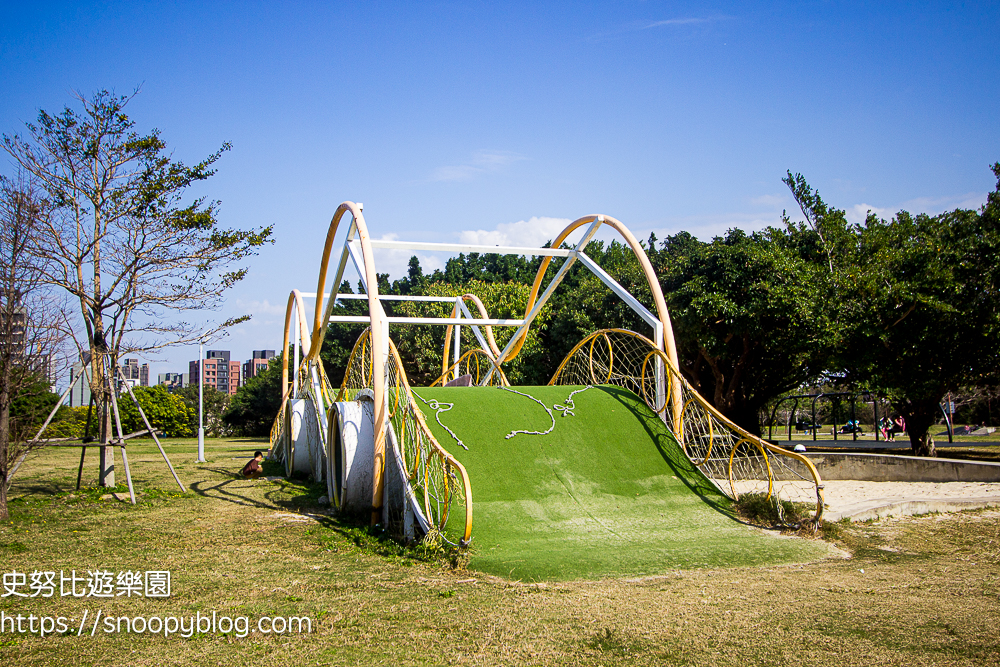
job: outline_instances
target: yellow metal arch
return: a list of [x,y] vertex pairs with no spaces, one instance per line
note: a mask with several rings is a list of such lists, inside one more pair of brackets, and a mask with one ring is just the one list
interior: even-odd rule
[[[459,496],[465,507],[465,522],[462,541],[467,544],[471,538],[473,511],[471,484],[467,471],[459,461],[438,443],[425,421],[423,413],[416,404],[397,349],[394,343],[389,340],[389,362],[395,381],[397,399],[393,413],[403,469],[407,471],[410,482],[426,489],[430,487],[430,477],[437,461],[443,474],[439,482],[446,492],[446,509],[436,523],[437,529],[443,531],[450,514],[449,505],[453,490],[448,476],[450,471],[454,470],[461,487]],[[348,400],[350,389],[358,389],[360,385],[371,386],[369,381],[379,376],[370,367],[370,355],[366,352],[371,343],[371,332],[367,329],[356,342],[348,361],[346,373],[337,396],[336,401]],[[405,446],[408,431],[413,432],[428,445],[428,458],[435,460],[422,459],[423,453],[420,447],[410,453]],[[429,521],[433,517],[429,494],[424,493],[424,512]],[[357,379],[351,387],[351,380],[357,369]],[[409,418],[413,420],[412,424],[407,423]]]
[[[448,361],[452,336],[454,325],[447,325],[444,346],[444,351],[442,359],[442,375],[446,374],[448,367]],[[489,315],[481,299],[475,294],[469,293],[461,296],[461,299],[472,302],[476,307],[480,316],[484,319],[489,319]],[[501,352],[496,343],[491,325],[485,325],[485,332],[488,346],[492,355],[494,361],[500,356]],[[452,310],[452,317],[459,317],[460,314],[457,302]]]
[[[620,221],[610,216],[589,215],[578,219],[567,226],[552,242],[551,247],[556,248],[560,247],[569,235],[580,227],[591,224],[598,220],[614,229],[623,238],[637,258],[651,292],[658,319],[662,326],[665,358],[669,360],[675,368],[679,367],[679,363],[671,321],[659,281],[644,249],[629,229]],[[544,256],[542,260],[532,286],[525,312],[525,318],[530,313],[537,300],[545,274],[551,261],[551,256]],[[501,364],[514,359],[526,341],[527,331],[526,329],[506,357],[497,361]],[[676,386],[676,391],[670,392],[675,402],[674,410],[675,420],[680,413],[680,387]],[[680,430],[680,424],[675,423],[674,427]],[[672,382],[677,381],[671,377]]]
[[457,369],[460,369],[463,363],[468,364],[470,359],[474,359],[476,364],[476,371],[474,375],[473,383],[478,385],[483,374],[480,370],[479,363],[479,358],[484,358],[494,370],[494,376],[499,376],[499,381],[502,386],[510,386],[510,383],[502,369],[496,362],[494,358],[490,356],[483,350],[479,348],[473,348],[462,355],[459,360],[444,369],[441,375],[429,385],[430,387],[443,386],[447,383],[447,379],[450,374]]
[[[330,223],[322,256],[318,281],[314,321],[308,359],[316,362],[321,348],[326,323],[335,302],[334,296],[339,285],[332,286],[331,297],[328,307],[324,308],[324,294],[331,255],[339,226],[344,215],[349,212],[353,219],[348,235],[357,232],[360,242],[369,308],[371,346],[370,344],[371,369],[380,369],[384,366],[382,309],[379,300],[377,276],[373,259],[370,236],[364,218],[361,207],[354,202],[346,201],[339,205]],[[374,478],[372,505],[372,522],[377,522],[381,509],[384,483],[386,414],[384,373],[372,372],[372,387],[374,403],[374,425],[375,441],[373,466]]]

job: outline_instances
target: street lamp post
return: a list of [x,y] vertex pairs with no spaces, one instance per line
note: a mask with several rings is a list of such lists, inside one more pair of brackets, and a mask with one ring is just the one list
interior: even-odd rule
[[204,375],[204,357],[203,346],[204,342],[202,338],[199,342],[199,376],[198,380],[199,396],[199,417],[198,440],[198,453],[197,462],[201,463],[206,461],[204,454],[204,438],[203,413],[203,397]]

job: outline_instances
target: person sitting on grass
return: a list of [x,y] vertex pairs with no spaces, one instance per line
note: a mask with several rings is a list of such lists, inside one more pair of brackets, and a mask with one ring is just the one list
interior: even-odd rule
[[254,452],[254,458],[249,461],[242,469],[241,473],[244,478],[253,479],[257,479],[261,474],[262,470],[261,463],[263,459],[263,453],[259,450]]

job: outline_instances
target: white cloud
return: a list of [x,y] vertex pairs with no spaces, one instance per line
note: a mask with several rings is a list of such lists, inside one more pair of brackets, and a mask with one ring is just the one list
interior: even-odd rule
[[501,223],[493,230],[464,230],[459,233],[460,243],[483,245],[501,245],[527,247],[541,247],[544,243],[553,239],[572,221],[568,218],[538,217],[534,216],[527,220],[523,220],[511,223]]
[[788,197],[780,195],[771,195],[767,194],[756,197],[750,198],[750,203],[756,206],[769,207],[781,207],[786,206],[789,201]]
[[[412,256],[417,256],[424,274],[430,273],[435,270],[444,268],[444,262],[438,253],[426,253],[417,251],[396,249],[373,248],[375,265],[377,273],[388,273],[392,281],[407,275],[409,261]],[[382,236],[377,240],[394,241],[400,240],[398,234],[390,233]],[[352,288],[356,289],[358,277],[351,279]],[[354,265],[349,262],[349,267]]]
[[885,208],[877,207],[863,203],[857,204],[845,210],[845,216],[849,222],[858,224],[864,222],[869,212],[873,213],[880,218],[891,218],[895,211]]
[[267,299],[263,300],[245,300],[238,297],[235,302],[237,309],[247,314],[255,315],[255,317],[272,316],[280,315],[284,316],[286,308],[286,304],[271,304]]
[[924,213],[931,215],[935,215],[958,208],[967,209],[978,209],[986,203],[987,193],[968,193],[938,197],[918,197],[898,204],[882,207],[878,207],[863,203],[848,207],[845,212],[848,221],[855,223],[863,223],[869,210],[884,219],[891,219],[897,212],[905,210],[913,214]]
[[706,23],[718,20],[720,18],[679,18],[656,21],[643,26],[643,29],[649,29],[663,26],[686,25]]
[[589,39],[599,41],[631,33],[658,28],[665,28],[708,24],[735,19],[731,16],[720,15],[708,17],[683,17],[651,21],[647,20],[641,20],[633,21],[612,29],[592,35]]
[[526,159],[524,156],[515,153],[503,151],[476,151],[472,156],[470,161],[464,164],[443,166],[437,168],[431,173],[429,180],[435,182],[452,182],[469,181],[483,174],[498,172],[507,166],[515,162]]

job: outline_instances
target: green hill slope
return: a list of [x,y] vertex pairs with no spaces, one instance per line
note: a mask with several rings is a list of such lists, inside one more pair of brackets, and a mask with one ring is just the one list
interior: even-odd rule
[[[437,416],[470,448],[466,452],[437,421],[434,410],[420,404],[438,441],[466,466],[472,485],[474,514],[471,568],[505,577],[527,580],[559,580],[659,574],[679,568],[755,565],[813,560],[828,553],[828,546],[820,541],[777,538],[733,520],[729,510],[730,503],[686,458],[663,423],[632,393],[617,387],[596,387],[576,394],[574,415],[565,417],[555,410],[555,428],[547,435],[520,434],[504,439],[511,430],[545,431],[553,424],[543,407],[530,399],[499,388],[417,388],[421,397],[455,404],[452,409]],[[550,406],[564,403],[575,387],[515,387]]]

